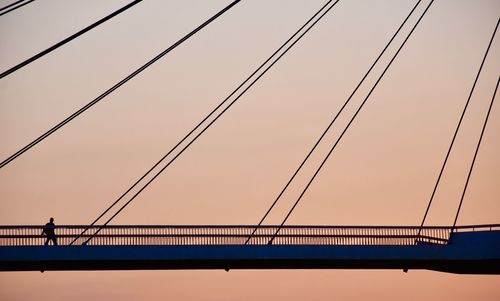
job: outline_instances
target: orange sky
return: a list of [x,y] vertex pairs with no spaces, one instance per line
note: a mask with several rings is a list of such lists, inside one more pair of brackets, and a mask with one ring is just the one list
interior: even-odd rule
[[[54,215],[57,224],[88,224],[113,201],[316,11],[325,1],[259,1],[244,1],[207,28],[73,122],[0,171],[0,224],[41,224]],[[371,1],[341,0],[336,8],[175,163],[119,216],[113,224],[253,224],[257,222],[415,2],[398,0]],[[500,2],[493,0],[437,0],[289,220],[289,224],[360,225],[419,225],[437,174],[486,47],[500,13]],[[500,297],[499,276],[463,276],[423,271],[297,271],[188,271],[0,273],[0,300],[87,300],[93,297],[110,300],[162,300],[166,297],[177,300],[331,299],[422,300],[496,300]],[[146,1],[60,49],[0,81],[0,159],[5,158],[110,87],[226,5],[228,1]],[[0,71],[6,69],[127,3],[127,1],[37,1],[0,18]],[[451,225],[485,115],[500,69],[500,41],[497,34],[447,169],[427,223],[433,225]],[[493,108],[458,224],[500,223],[500,139],[500,104]],[[278,223],[382,70],[379,65],[307,167],[266,223]]]

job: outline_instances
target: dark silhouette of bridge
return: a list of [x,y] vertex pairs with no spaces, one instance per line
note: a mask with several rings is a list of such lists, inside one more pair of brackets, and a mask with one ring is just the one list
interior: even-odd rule
[[[308,226],[286,226],[281,228],[279,235],[274,235],[279,226],[262,226],[252,235],[254,226],[108,226],[85,245],[81,246],[100,226],[91,227],[86,235],[79,235],[88,226],[57,226],[57,234],[61,246],[43,246],[44,237],[39,234],[42,228],[37,226],[0,226],[0,271],[97,270],[178,269],[326,269],[334,268],[349,269],[424,269],[456,273],[481,274],[500,274],[500,224],[496,225],[464,226],[457,227],[452,231],[451,227],[414,227]],[[79,239],[76,245],[69,245],[75,238]]]
[[[490,225],[447,227],[407,227],[385,226],[286,226],[281,228],[279,235],[274,235],[279,226],[262,226],[252,235],[255,226],[109,226],[103,229],[100,234],[86,244],[82,245],[99,227],[91,227],[86,235],[79,235],[88,226],[57,226],[57,234],[61,246],[43,246],[44,238],[40,234],[42,227],[32,226],[0,226],[0,271],[95,270],[176,269],[387,269],[424,269],[456,273],[479,274],[500,274],[500,224]],[[76,245],[69,245],[75,238],[79,239]]]
[[[311,149],[258,224],[250,226],[118,226],[108,224],[120,213],[237,101],[283,56],[341,0],[330,0],[318,11],[197,125],[88,226],[55,226],[58,246],[44,246],[45,237],[40,234],[44,226],[0,226],[0,271],[97,270],[174,269],[324,269],[332,268],[353,269],[424,269],[456,273],[481,274],[500,274],[500,224],[456,226],[469,181],[500,81],[499,77],[486,117],[452,226],[424,226],[425,221],[454,143],[499,25],[499,19],[482,60],[433,190],[420,226],[287,226],[286,222],[328,159],[435,0],[430,0],[365,97],[281,223],[275,226],[264,226],[263,222],[292,182],[383,55],[422,2],[418,1],[364,75],[342,107]],[[227,6],[122,80],[0,163],[2,169],[103,99],[227,12],[240,1],[236,0]],[[33,62],[141,2],[134,1],[49,48],[1,73],[0,79]],[[103,223],[99,221],[120,203],[124,203]],[[15,10],[4,6],[5,13]],[[136,186],[135,194],[129,196]]]

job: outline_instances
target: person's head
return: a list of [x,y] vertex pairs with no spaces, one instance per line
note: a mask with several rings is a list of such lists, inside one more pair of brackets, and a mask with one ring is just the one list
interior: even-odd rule
[[51,224],[52,223],[54,222],[54,218],[52,216],[50,219]]

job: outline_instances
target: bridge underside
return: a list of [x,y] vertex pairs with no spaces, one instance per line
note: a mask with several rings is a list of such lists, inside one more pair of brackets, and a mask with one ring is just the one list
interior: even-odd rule
[[216,245],[212,246],[202,245],[168,246],[34,246],[0,247],[0,271],[94,270],[203,269],[395,269],[405,270],[423,269],[462,274],[500,274],[500,231],[488,231],[486,232],[474,232],[456,233],[448,245],[425,244],[409,246],[330,246],[308,245]]
[[421,269],[460,274],[500,274],[500,260],[340,260],[318,259],[206,259],[160,260],[152,259],[149,260],[60,260],[9,262],[1,266],[1,271],[70,271],[123,270],[193,270],[222,269],[226,270],[239,269],[393,269],[405,271]]

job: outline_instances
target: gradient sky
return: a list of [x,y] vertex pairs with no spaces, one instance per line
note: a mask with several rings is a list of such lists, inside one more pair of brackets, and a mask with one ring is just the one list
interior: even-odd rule
[[[88,224],[97,216],[278,47],[326,1],[246,0],[93,108],[0,171],[0,224],[43,224],[52,215],[58,224]],[[405,0],[342,0],[303,40],[112,223],[117,224],[256,224],[316,140],[414,4]],[[289,224],[332,225],[419,225],[440,167],[493,29],[500,15],[499,0],[437,0],[423,20],[289,220]],[[86,300],[93,298],[112,300],[252,300],[258,299],[314,300],[351,299],[396,300],[500,300],[500,276],[464,276],[424,271],[288,271],[235,271],[47,272],[0,273],[0,300]],[[56,123],[83,106],[226,5],[229,1],[151,1],[146,1],[43,58],[0,81],[0,156],[3,160]],[[4,70],[60,40],[124,5],[128,1],[44,1],[37,1],[0,18],[0,70]],[[500,41],[497,35],[484,68],[428,220],[429,225],[451,225],[500,67]],[[500,223],[500,103],[493,108],[458,224]],[[388,61],[387,54],[355,98],[308,166],[265,223],[278,224]],[[13,2],[2,0],[0,6]]]

